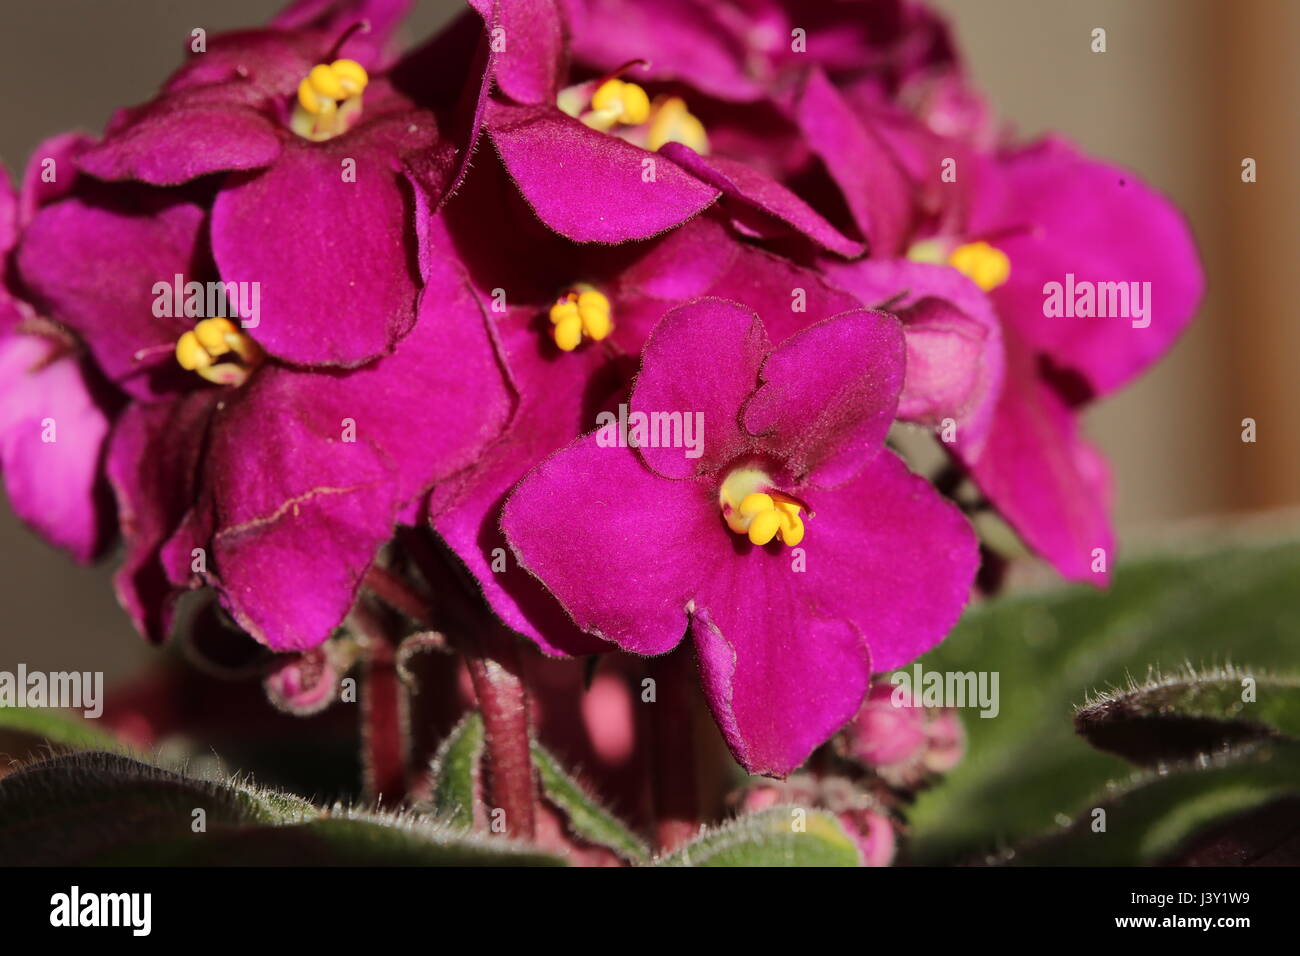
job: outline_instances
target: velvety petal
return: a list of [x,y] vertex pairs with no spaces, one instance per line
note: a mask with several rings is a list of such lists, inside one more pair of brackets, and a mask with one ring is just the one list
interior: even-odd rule
[[832,486],[848,480],[880,452],[893,420],[904,375],[905,351],[903,332],[896,318],[885,313],[860,310],[829,318],[787,339],[767,357],[760,374],[762,383],[745,407],[742,417],[744,429],[762,440],[765,451],[780,457],[800,485]]
[[734,559],[731,541],[718,509],[716,484],[708,478],[669,481],[648,470],[632,449],[599,446],[594,435],[586,435],[538,466],[516,488],[505,503],[500,524],[521,566],[541,580],[582,629],[635,653],[653,655],[671,650],[685,635],[689,602],[696,591],[701,570]]
[[392,463],[359,426],[353,440],[347,440],[349,402],[335,393],[333,376],[265,366],[215,414],[197,512],[188,521],[215,528],[205,580],[216,587],[223,606],[252,637],[276,650],[303,650],[323,642],[349,611],[366,570],[392,533],[398,504]]
[[983,494],[1031,548],[1040,554],[1068,579],[1104,585],[1109,575],[1092,571],[1095,549],[1104,549],[1108,568],[1114,556],[1114,536],[1107,517],[1104,466],[1099,456],[1079,436],[1075,415],[1044,380],[1029,349],[1009,334],[1007,341],[1007,374],[989,434],[981,450],[970,458],[959,448]]
[[[219,193],[212,215],[212,249],[223,280],[261,283],[260,323],[249,331],[267,352],[289,362],[312,365],[354,366],[389,352],[414,323],[417,291],[413,214],[405,182],[389,149],[378,149],[353,134],[323,143],[290,144],[272,168],[243,178]],[[426,143],[433,131],[410,116],[409,148]],[[345,182],[340,172],[345,159],[356,160],[356,182]]]
[[141,634],[155,643],[165,641],[171,630],[176,599],[182,591],[183,580],[167,572],[159,552],[186,513],[195,495],[198,464],[205,444],[209,418],[221,394],[217,389],[193,391],[170,401],[128,404],[118,419],[111,434],[105,468],[115,495],[125,548],[123,563],[113,578],[118,599]]
[[[54,135],[38,144],[31,155],[24,173],[18,199],[18,223],[25,227],[35,215],[37,210],[70,194],[77,181],[75,161],[78,157],[95,142],[92,138],[81,133],[72,132]],[[12,248],[12,243],[6,245],[0,242],[0,248]]]
[[86,562],[94,558],[104,543],[106,501],[99,471],[103,446],[109,427],[108,414],[95,397],[75,354],[58,354],[63,344],[40,335],[10,334],[0,338],[0,469],[13,510],[26,524],[51,543],[69,552],[77,561]]
[[659,151],[693,176],[729,197],[743,202],[789,226],[823,248],[847,257],[860,256],[864,250],[863,244],[844,235],[805,202],[785,187],[743,163],[720,156],[703,157],[683,144],[672,142],[664,145]]
[[22,314],[18,303],[9,290],[9,254],[17,242],[20,227],[18,197],[14,190],[4,167],[0,163],[0,334],[6,333],[16,325]]
[[256,169],[271,164],[281,151],[281,139],[269,117],[258,109],[262,95],[246,81],[238,80],[163,94],[151,102],[130,111],[102,141],[79,155],[77,163],[84,172],[104,180],[137,180],[160,186],[176,185],[213,172]]
[[155,209],[148,205],[114,206],[71,197],[40,210],[26,230],[16,257],[23,280],[47,315],[69,326],[83,337],[95,360],[109,378],[134,395],[147,397],[173,388],[183,376],[172,353],[176,339],[194,325],[194,318],[155,316],[155,283],[172,285],[177,274],[193,279],[204,213],[199,207],[181,201]]
[[873,257],[888,257],[900,253],[912,227],[911,185],[892,153],[861,117],[854,112],[820,69],[812,69],[793,97],[789,112],[839,187],[858,227],[867,239]]
[[[1204,292],[1204,276],[1188,226],[1174,205],[1124,168],[1091,160],[1061,140],[1051,139],[1004,156],[992,171],[983,175],[971,227],[974,234],[993,233],[992,241],[1011,259],[1011,278],[991,294],[1000,315],[1032,347],[1050,355],[1059,366],[1079,372],[1097,393],[1107,393],[1126,383],[1169,348],[1188,323]],[[1078,318],[1045,316],[1046,283],[1064,283],[1071,273],[1077,283],[1150,283],[1145,317]]]
[[470,4],[483,19],[491,40],[496,46],[493,67],[495,81],[501,92],[515,102],[526,105],[551,104],[555,102],[564,68],[564,43],[563,26],[555,0],[470,0]]
[[562,0],[566,20],[569,24],[574,55],[586,65],[601,71],[612,71],[630,61],[640,59],[648,61],[630,79],[684,82],[708,94],[725,99],[757,99],[767,92],[757,73],[763,67],[762,59],[752,56],[744,37],[728,27],[725,8],[696,0],[658,0],[653,4],[615,0]]
[[759,370],[770,346],[759,316],[738,303],[710,298],[691,301],[666,314],[651,336],[643,353],[643,362],[629,402],[631,414],[681,413],[682,417],[703,415],[703,434],[699,457],[688,457],[689,448],[644,446],[638,449],[648,467],[668,478],[682,478],[715,471],[745,451],[753,442],[740,423],[740,411],[757,386]]
[[[615,243],[652,237],[693,217],[717,198],[718,192],[676,166],[617,137],[598,132],[552,107],[526,108],[493,105],[488,114],[488,133],[508,172],[536,214],[549,228],[574,241]],[[646,169],[654,168],[654,180],[645,181]]]
[[898,314],[908,346],[908,364],[898,414],[902,420],[933,426],[950,417],[957,425],[957,443],[968,454],[977,454],[989,430],[1003,379],[1005,361],[1001,324],[988,297],[966,277],[950,267],[899,259],[891,260],[862,260],[850,263],[827,261],[822,267],[832,282],[855,294],[864,305],[884,307]]

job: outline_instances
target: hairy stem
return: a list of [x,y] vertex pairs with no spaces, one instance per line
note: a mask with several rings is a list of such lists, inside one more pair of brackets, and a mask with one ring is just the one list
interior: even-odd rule
[[499,626],[488,624],[472,646],[466,647],[466,660],[484,722],[486,734],[487,796],[490,811],[503,810],[506,835],[529,840],[535,835],[536,787],[530,749],[530,719],[528,695],[522,676],[522,663],[513,637]]
[[660,852],[670,852],[695,836],[699,829],[699,813],[692,713],[693,701],[691,692],[696,676],[690,647],[684,645],[667,655],[649,660],[651,675],[655,681],[656,697],[650,722],[652,790],[656,821],[656,838]]
[[363,634],[361,707],[362,711],[362,744],[364,788],[369,799],[393,804],[400,802],[405,796],[407,784],[407,742],[404,691],[399,677],[394,646],[379,615],[363,601],[353,610],[353,618]]

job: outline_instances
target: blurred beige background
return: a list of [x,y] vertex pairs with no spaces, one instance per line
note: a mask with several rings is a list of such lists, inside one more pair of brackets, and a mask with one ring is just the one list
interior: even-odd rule
[[[1188,214],[1205,259],[1210,292],[1195,325],[1162,365],[1090,416],[1090,432],[1112,459],[1117,494],[1116,515],[1123,541],[1142,542],[1178,520],[1255,511],[1300,503],[1300,369],[1300,328],[1293,296],[1300,245],[1300,122],[1299,0],[935,0],[952,17],[972,72],[1002,115],[1027,136],[1055,128],[1091,151],[1131,167],[1172,197]],[[182,58],[190,30],[200,25],[210,32],[259,23],[280,5],[248,0],[4,0],[0,52],[0,88],[6,89],[0,133],[0,158],[13,175],[42,137],[74,126],[97,132],[115,107],[145,100]],[[113,560],[96,569],[79,569],[23,531],[0,504],[0,670],[23,662],[40,669],[104,669],[110,678],[129,672],[150,655],[115,604],[108,580]],[[424,0],[407,30],[417,37],[452,15],[459,4]],[[1258,444],[1240,443],[1240,419],[1250,416],[1259,422]],[[1240,183],[1240,162],[1247,155],[1259,161],[1258,183]],[[1107,29],[1107,53],[1090,52],[1091,30]]]

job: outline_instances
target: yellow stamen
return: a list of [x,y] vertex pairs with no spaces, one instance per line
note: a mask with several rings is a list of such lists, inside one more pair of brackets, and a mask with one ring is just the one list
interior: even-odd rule
[[770,477],[764,472],[753,467],[733,470],[723,482],[719,492],[719,502],[727,525],[734,533],[745,535],[755,546],[763,546],[778,538],[788,546],[795,546],[803,540],[805,528],[801,515],[804,506],[793,498],[774,489]]
[[592,110],[601,117],[609,117],[612,121],[609,125],[618,124],[635,126],[646,122],[650,113],[650,100],[644,89],[638,85],[615,78],[611,78],[603,83],[593,94],[591,104]]
[[959,246],[949,254],[948,263],[969,278],[985,292],[991,291],[1006,282],[1010,274],[1010,262],[1005,253],[984,241],[977,241]]
[[263,359],[264,353],[254,340],[228,318],[218,317],[200,320],[193,330],[183,333],[178,339],[175,350],[177,362],[182,367],[218,384],[229,385],[242,384]]
[[297,90],[297,101],[290,124],[292,129],[301,136],[316,141],[326,140],[345,132],[360,115],[362,94],[370,79],[364,68],[354,60],[340,59],[328,64],[317,64],[300,83]]
[[552,331],[554,340],[563,351],[574,351],[585,337],[597,342],[606,338],[612,329],[611,303],[607,297],[590,285],[579,284],[556,301],[549,310],[549,318],[554,327]]
[[707,133],[702,122],[688,110],[685,101],[678,97],[666,97],[656,102],[647,135],[647,148],[654,152],[669,142],[678,142],[703,155],[708,154],[710,148]]

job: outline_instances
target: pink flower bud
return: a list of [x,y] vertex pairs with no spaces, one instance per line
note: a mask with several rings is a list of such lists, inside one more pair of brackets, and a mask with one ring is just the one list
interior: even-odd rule
[[340,677],[325,646],[319,646],[300,654],[285,655],[275,668],[264,680],[264,686],[271,703],[280,710],[298,716],[307,716],[323,711],[335,698]]
[[846,729],[843,737],[848,755],[873,768],[880,776],[893,785],[909,788],[919,786],[930,775],[948,772],[959,763],[964,753],[964,729],[955,710],[921,707],[909,689],[888,684],[875,684],[855,720]]

